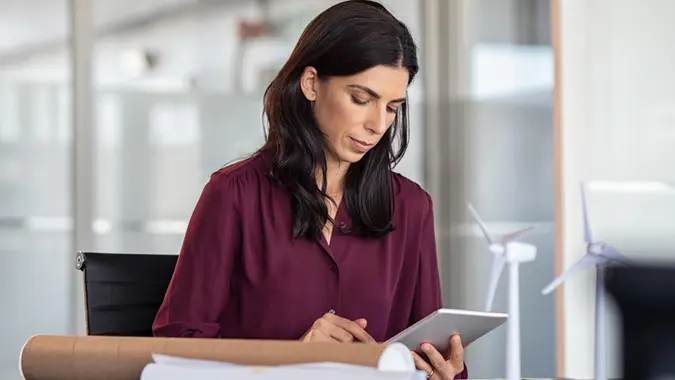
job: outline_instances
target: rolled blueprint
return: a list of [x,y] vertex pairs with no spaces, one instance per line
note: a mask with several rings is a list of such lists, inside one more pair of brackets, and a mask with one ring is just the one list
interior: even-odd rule
[[372,367],[387,371],[394,370],[414,371],[415,366],[410,352],[403,344],[327,343],[306,343],[294,341],[240,340],[185,338],[165,338],[39,335],[30,338],[22,348],[19,363],[23,378],[29,380],[139,380],[145,366],[153,362],[152,354],[160,354],[191,359],[218,361],[251,366],[272,366],[307,363],[328,362],[351,364]]

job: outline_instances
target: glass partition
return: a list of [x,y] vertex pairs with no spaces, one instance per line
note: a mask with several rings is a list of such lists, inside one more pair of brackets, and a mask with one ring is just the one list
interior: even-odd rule
[[71,55],[66,40],[68,32],[68,2],[64,0],[39,1],[35,0],[11,0],[0,3],[0,301],[1,305],[0,325],[6,326],[0,346],[0,379],[19,379],[18,358],[21,347],[32,334],[63,334],[74,332],[72,306],[74,293],[70,279],[72,272],[72,246],[71,175],[72,121],[71,113],[72,91],[69,69]]
[[[190,214],[201,191],[211,173],[254,152],[264,141],[262,118],[262,98],[264,90],[289,55],[305,26],[320,12],[338,1],[223,1],[205,2],[175,1],[151,7],[126,8],[122,20],[113,16],[119,0],[95,1],[95,24],[107,32],[98,35],[94,47],[96,113],[95,186],[95,250],[118,252],[178,253]],[[413,125],[411,145],[406,157],[397,169],[418,182],[422,181],[422,165],[421,80],[417,80],[410,91]],[[418,2],[391,0],[383,2],[389,9],[404,19],[419,40]]]
[[[519,240],[537,246],[537,260],[520,265],[521,372],[524,377],[549,378],[556,373],[556,313],[554,296],[542,296],[540,292],[555,275],[554,234],[554,203],[553,106],[554,66],[550,37],[549,2],[533,0],[442,0],[425,2],[426,48],[427,91],[432,99],[426,107],[427,148],[424,159],[429,174],[427,184],[434,193],[437,235],[446,307],[475,310],[485,310],[494,257],[488,248],[489,244],[469,213],[468,203],[472,204],[486,223],[491,234],[498,238],[526,227],[536,227]],[[501,378],[505,376],[506,324],[470,346],[465,354],[472,378]],[[501,274],[492,308],[495,312],[508,312],[507,300],[509,271],[506,266]]]

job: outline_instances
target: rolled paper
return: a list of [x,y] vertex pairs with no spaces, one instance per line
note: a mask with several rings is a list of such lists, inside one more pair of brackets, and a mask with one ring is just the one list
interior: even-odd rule
[[297,341],[245,340],[177,338],[124,337],[53,335],[37,335],[28,339],[21,351],[19,362],[21,374],[27,380],[138,380],[146,365],[152,362],[152,354],[160,354],[192,359],[208,360],[255,366],[271,366],[323,362],[343,363],[373,367],[383,370],[393,370],[414,371],[415,367],[410,351],[402,344],[326,343],[305,343]]

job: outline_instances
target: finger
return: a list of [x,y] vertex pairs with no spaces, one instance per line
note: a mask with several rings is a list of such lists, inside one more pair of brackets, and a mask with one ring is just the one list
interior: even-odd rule
[[429,375],[432,371],[432,366],[428,363],[418,354],[414,351],[411,350],[412,355],[417,369],[425,372]]
[[315,341],[320,342],[337,342],[338,340],[328,334],[327,334],[320,330],[314,330],[314,334],[316,338]]
[[343,327],[350,333],[359,341],[366,343],[376,343],[375,339],[363,328],[356,323],[352,321],[347,321]]
[[349,343],[353,341],[353,337],[352,334],[336,325],[331,321],[324,317],[319,319],[315,324],[315,329],[319,330],[326,335],[331,337],[335,340],[339,342],[345,343]]
[[360,326],[355,322],[333,314],[328,314],[330,315],[326,317],[337,326],[345,330],[358,340],[362,342],[373,343],[375,342],[375,339],[369,334]]
[[458,367],[460,364],[463,365],[463,357],[464,349],[461,341],[461,337],[458,335],[454,335],[450,337],[450,347],[448,355],[448,360],[452,362],[453,366]]
[[367,325],[367,321],[365,319],[361,318],[354,321],[354,322],[358,324],[362,329],[365,329]]
[[446,359],[438,351],[435,347],[428,343],[423,343],[421,346],[422,351],[427,355],[431,364],[437,371],[441,372],[445,371],[447,364]]
[[333,337],[340,342],[345,343],[349,343],[353,342],[354,338],[352,334],[338,326],[331,324],[328,330],[328,334]]
[[307,336],[303,339],[303,341],[308,342],[336,342],[337,340],[329,335],[326,334],[320,330],[317,329],[313,329],[308,332]]

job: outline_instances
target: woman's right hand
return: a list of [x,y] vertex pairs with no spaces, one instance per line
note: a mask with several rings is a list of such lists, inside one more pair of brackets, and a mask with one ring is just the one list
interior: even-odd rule
[[354,321],[349,320],[331,313],[326,313],[321,318],[317,319],[309,330],[305,333],[301,339],[304,342],[337,342],[348,343],[356,341],[367,343],[376,343],[373,337],[364,330],[367,323],[365,319],[358,319]]

